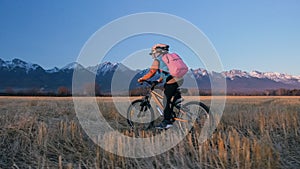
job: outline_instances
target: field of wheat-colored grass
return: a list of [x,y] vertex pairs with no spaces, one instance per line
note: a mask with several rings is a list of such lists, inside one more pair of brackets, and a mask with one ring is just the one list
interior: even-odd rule
[[[212,137],[203,143],[198,143],[196,138],[200,134],[196,127],[178,145],[166,152],[156,156],[145,158],[128,158],[115,155],[104,150],[93,142],[93,138],[89,138],[78,122],[71,97],[0,97],[0,168],[242,168],[300,168],[300,132],[299,128],[300,122],[300,97],[246,97],[228,97],[223,115],[219,124]],[[138,135],[142,137],[149,137],[156,134],[154,130],[131,132],[127,127],[125,118],[119,114],[113,105],[111,98],[97,98],[98,105],[108,122],[115,128],[125,135],[134,137]],[[123,143],[127,141],[108,136],[112,133],[107,133],[106,146],[115,146],[122,151],[124,147],[133,145]],[[202,102],[209,103],[211,97],[201,97]],[[117,99],[122,102],[124,98]],[[191,97],[186,100],[196,99]]]

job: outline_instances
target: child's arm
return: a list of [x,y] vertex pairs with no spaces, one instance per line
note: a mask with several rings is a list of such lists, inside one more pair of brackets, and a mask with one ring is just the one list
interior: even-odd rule
[[138,82],[141,82],[149,79],[155,75],[155,74],[159,69],[159,61],[156,59],[155,59],[152,64],[148,73],[141,78],[138,79]]

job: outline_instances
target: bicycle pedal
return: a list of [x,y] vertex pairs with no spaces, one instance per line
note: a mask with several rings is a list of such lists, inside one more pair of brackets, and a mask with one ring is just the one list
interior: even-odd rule
[[182,105],[181,103],[177,104],[174,106],[178,109],[181,109]]
[[174,118],[175,121],[186,122],[188,122],[188,120],[186,120],[179,118]]
[[182,98],[178,98],[174,103],[175,105],[183,102],[185,100]]

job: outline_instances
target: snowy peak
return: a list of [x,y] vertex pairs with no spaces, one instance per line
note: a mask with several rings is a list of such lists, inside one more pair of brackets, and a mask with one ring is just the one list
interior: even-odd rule
[[208,71],[204,69],[200,68],[192,70],[194,74],[198,74],[204,76],[208,75]]
[[28,63],[22,60],[18,59],[14,59],[11,61],[3,61],[1,58],[0,60],[0,67],[5,68],[9,70],[12,70],[16,68],[21,68],[26,70],[26,73],[30,72],[28,71],[33,71],[39,68],[43,69],[42,68],[42,67],[36,64]]
[[105,62],[98,65],[98,70],[107,71],[116,69],[118,67],[118,63]]
[[299,83],[300,81],[300,76],[295,76],[281,73],[275,72],[265,72],[265,73],[257,71],[253,71],[249,73],[252,77],[258,78],[260,79],[265,78],[278,82],[280,82],[288,84],[292,84]]
[[13,64],[18,65],[22,65],[23,66],[27,64],[26,62],[19,59],[13,59],[12,62]]
[[68,64],[62,68],[60,69],[63,70],[68,70],[81,69],[85,69],[82,65],[76,62],[71,62],[73,63]]
[[56,73],[60,71],[60,69],[56,67],[53,68],[45,71],[48,73]]
[[87,70],[96,74],[97,72],[97,74],[101,73],[105,74],[105,73],[114,71],[119,67],[119,63],[104,62],[95,66],[93,66],[87,67]]
[[249,78],[250,74],[249,76],[249,73],[245,72],[245,71],[233,69],[234,70],[226,71],[222,72],[223,75],[228,78],[232,80],[236,77],[242,77]]
[[[221,73],[224,77],[230,79],[230,80],[234,80],[236,78],[251,78],[266,79],[271,80],[276,82],[280,82],[286,84],[299,84],[300,82],[300,76],[295,76],[282,73],[274,72],[268,72],[252,71],[248,73],[248,72],[240,70],[234,69],[232,70],[221,72]],[[193,70],[194,75],[197,77],[207,76],[208,74],[213,75],[215,74],[209,73],[204,69],[195,69],[197,70]]]
[[248,74],[250,74],[250,76],[258,78],[266,78],[266,77],[262,72],[256,71],[252,71]]
[[209,74],[209,72],[207,70],[200,68],[196,69],[191,69],[191,71],[195,78],[201,78],[205,76],[208,76]]

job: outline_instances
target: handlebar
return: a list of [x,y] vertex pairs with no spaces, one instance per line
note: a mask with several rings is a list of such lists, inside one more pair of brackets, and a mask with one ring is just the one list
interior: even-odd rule
[[160,82],[156,81],[152,81],[147,80],[143,81],[142,83],[140,83],[142,86],[143,82],[145,82],[151,86],[151,90],[154,90],[154,87]]

